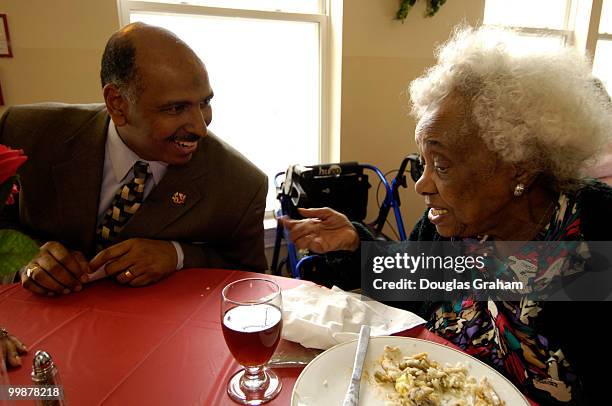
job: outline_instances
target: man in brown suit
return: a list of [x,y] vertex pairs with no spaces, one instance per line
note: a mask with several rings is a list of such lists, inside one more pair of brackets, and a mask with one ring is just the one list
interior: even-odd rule
[[[80,105],[46,104],[15,107],[7,110],[0,122],[0,143],[24,149],[29,158],[21,169],[21,191],[18,212],[4,213],[0,228],[18,227],[42,243],[39,253],[20,273],[23,286],[36,293],[52,295],[80,290],[91,274],[99,268],[122,284],[141,286],[154,282],[184,267],[212,267],[263,271],[267,267],[264,252],[262,225],[268,182],[264,174],[236,151],[206,129],[212,120],[211,101],[213,94],[204,65],[188,46],[168,31],[139,23],[128,25],[110,38],[103,55],[101,75],[105,105]],[[110,227],[106,221],[123,217],[128,220]],[[129,203],[128,214],[117,211]],[[138,177],[137,167],[144,169]]]

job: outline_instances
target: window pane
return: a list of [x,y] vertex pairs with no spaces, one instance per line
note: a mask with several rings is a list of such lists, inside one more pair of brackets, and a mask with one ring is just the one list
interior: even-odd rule
[[319,31],[317,23],[203,16],[144,13],[133,13],[130,21],[141,21],[169,29],[191,46],[206,64],[215,96],[213,100],[213,119],[210,129],[221,138],[236,148],[268,175],[270,182],[268,197],[268,209],[272,209],[275,199],[275,192],[272,186],[273,175],[295,163],[310,164],[319,163],[320,137],[320,86]]
[[323,14],[322,5],[322,0],[142,0],[145,1],[150,1],[158,3],[182,4],[206,6],[211,7],[216,7],[240,9],[291,12],[302,13],[319,14]]
[[609,94],[612,95],[612,41],[608,40],[598,40],[593,66],[593,74],[599,78],[604,84]]
[[601,13],[599,32],[604,33],[612,34],[612,0],[604,0],[603,2],[602,15]]
[[538,28],[565,29],[565,15],[568,0],[493,0],[486,0],[485,5],[484,24],[497,25],[518,26]]
[[565,41],[563,36],[558,36],[552,35],[544,36],[526,33],[519,33],[509,45],[512,49],[513,52],[530,54],[535,53],[545,52],[557,49],[564,46]]

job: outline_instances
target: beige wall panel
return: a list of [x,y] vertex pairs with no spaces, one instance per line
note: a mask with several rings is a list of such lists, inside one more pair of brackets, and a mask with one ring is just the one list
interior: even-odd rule
[[[398,168],[404,156],[409,153],[416,152],[414,137],[415,122],[409,114],[409,100],[406,92],[410,79],[419,75],[425,67],[433,63],[433,58],[428,59],[345,57],[343,62],[344,66],[343,88],[341,160],[346,161],[354,160],[375,165],[384,172]],[[414,182],[408,181],[408,190],[402,193],[402,210],[407,230],[411,227],[422,212],[424,207],[422,199],[413,192]],[[375,217],[377,209],[375,199],[370,201],[370,218]],[[379,181],[371,177],[371,183],[375,188]],[[381,188],[380,195],[382,200],[383,193]]]
[[416,5],[410,12],[404,23],[393,19],[400,3],[396,0],[344,0],[344,56],[348,55],[406,57],[430,57],[432,53],[432,48],[435,43],[446,40],[453,27],[461,22],[467,22],[471,24],[481,23],[484,12],[484,0],[448,0],[433,18],[424,18],[425,0],[419,0]]
[[7,14],[14,58],[0,58],[0,77],[6,106],[0,108],[0,114],[10,105],[47,101],[57,101],[78,103],[101,102],[102,98],[99,82],[99,70],[100,58],[106,41],[112,32],[119,28],[116,0],[3,0],[0,4],[0,12]]

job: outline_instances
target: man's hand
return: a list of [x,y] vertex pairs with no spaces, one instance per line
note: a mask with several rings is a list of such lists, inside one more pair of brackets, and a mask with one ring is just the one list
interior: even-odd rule
[[70,251],[60,243],[55,241],[50,241],[42,246],[37,256],[24,267],[20,272],[21,281],[24,288],[38,294],[43,294],[52,296],[56,294],[65,294],[76,291],[82,290],[82,283],[88,280],[89,267],[87,261],[82,253],[77,251]]
[[291,220],[287,218],[278,219],[289,232],[289,236],[298,249],[307,249],[316,253],[326,253],[332,251],[344,250],[353,251],[357,250],[360,240],[356,230],[346,216],[332,209],[328,208],[305,209],[301,208],[299,210],[300,214],[306,218],[302,220]]
[[17,367],[21,365],[21,361],[20,354],[24,354],[27,353],[27,349],[15,336],[10,334],[4,328],[0,328],[0,345],[2,348],[2,353],[8,366]]
[[167,241],[144,239],[129,239],[111,246],[100,252],[90,261],[89,265],[92,272],[104,265],[107,275],[112,276],[120,283],[132,286],[144,286],[158,281],[176,270],[177,262],[177,254],[174,245]]

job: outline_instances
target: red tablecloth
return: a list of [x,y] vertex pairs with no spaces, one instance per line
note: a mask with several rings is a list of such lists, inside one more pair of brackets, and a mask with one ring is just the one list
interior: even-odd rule
[[[225,392],[228,379],[239,367],[232,357],[224,342],[219,321],[221,289],[231,281],[255,275],[247,272],[205,269],[192,269],[182,271],[155,285],[144,288],[123,287],[108,280],[99,281],[85,287],[82,292],[54,298],[35,296],[17,285],[0,286],[0,323],[24,342],[31,351],[22,360],[23,366],[8,373],[12,385],[31,384],[29,375],[33,356],[36,350],[43,349],[51,354],[59,369],[67,399],[72,406],[88,405],[234,405]],[[289,405],[292,388],[301,370],[297,368],[276,369],[282,378],[284,391],[269,405]],[[422,328],[416,328],[401,335],[421,338],[451,345],[443,339]],[[289,288],[305,282],[272,276],[284,288]]]

